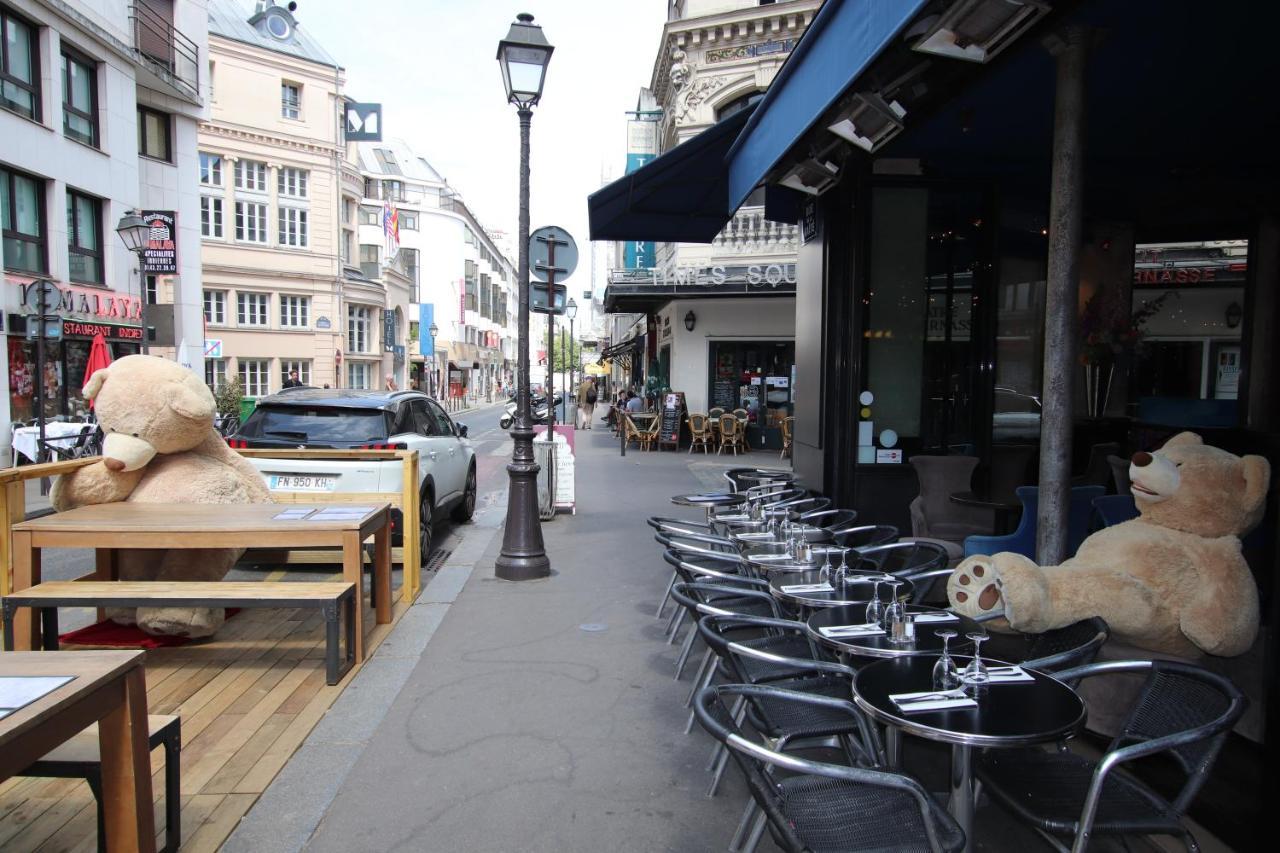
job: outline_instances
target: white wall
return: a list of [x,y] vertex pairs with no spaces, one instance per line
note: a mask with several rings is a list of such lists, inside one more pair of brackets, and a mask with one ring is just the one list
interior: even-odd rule
[[[671,344],[671,385],[674,390],[684,391],[689,411],[707,411],[710,376],[709,353],[711,340],[772,341],[793,341],[795,334],[795,299],[788,297],[772,298],[748,297],[740,299],[725,298],[674,301],[657,313],[659,334],[657,344],[659,350],[667,343]],[[684,318],[690,310],[696,315],[694,332],[686,331]],[[669,317],[671,334],[664,338],[663,333]]]

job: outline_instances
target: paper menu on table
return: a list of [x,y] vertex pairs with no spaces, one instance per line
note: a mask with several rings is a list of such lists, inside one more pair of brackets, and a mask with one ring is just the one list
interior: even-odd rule
[[312,521],[342,521],[362,519],[376,508],[371,506],[333,506],[318,510],[306,519]]
[[303,520],[315,510],[311,508],[296,508],[284,510],[273,517],[273,520],[285,521],[294,520]]
[[6,716],[41,698],[73,680],[76,676],[0,676],[0,717]]

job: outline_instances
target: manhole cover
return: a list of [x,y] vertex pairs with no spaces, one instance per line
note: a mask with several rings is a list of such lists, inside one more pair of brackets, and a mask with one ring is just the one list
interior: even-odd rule
[[603,623],[584,623],[579,626],[579,630],[586,632],[602,632],[608,630],[608,625]]

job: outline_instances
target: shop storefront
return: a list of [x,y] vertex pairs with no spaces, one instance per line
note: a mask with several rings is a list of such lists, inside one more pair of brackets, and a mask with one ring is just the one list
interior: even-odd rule
[[11,421],[26,421],[36,418],[36,381],[43,382],[43,405],[45,418],[85,415],[90,411],[81,391],[91,343],[95,334],[102,334],[114,359],[141,351],[143,332],[140,321],[141,307],[139,298],[97,288],[57,285],[62,298],[55,309],[61,320],[61,340],[46,340],[43,376],[37,376],[37,341],[29,336],[22,292],[30,285],[26,279],[7,278],[5,291],[9,405]]

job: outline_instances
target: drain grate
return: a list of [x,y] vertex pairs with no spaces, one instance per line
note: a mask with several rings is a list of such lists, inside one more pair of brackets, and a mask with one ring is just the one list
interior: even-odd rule
[[435,549],[432,553],[423,569],[426,571],[436,571],[443,566],[443,565],[452,554],[452,549]]

